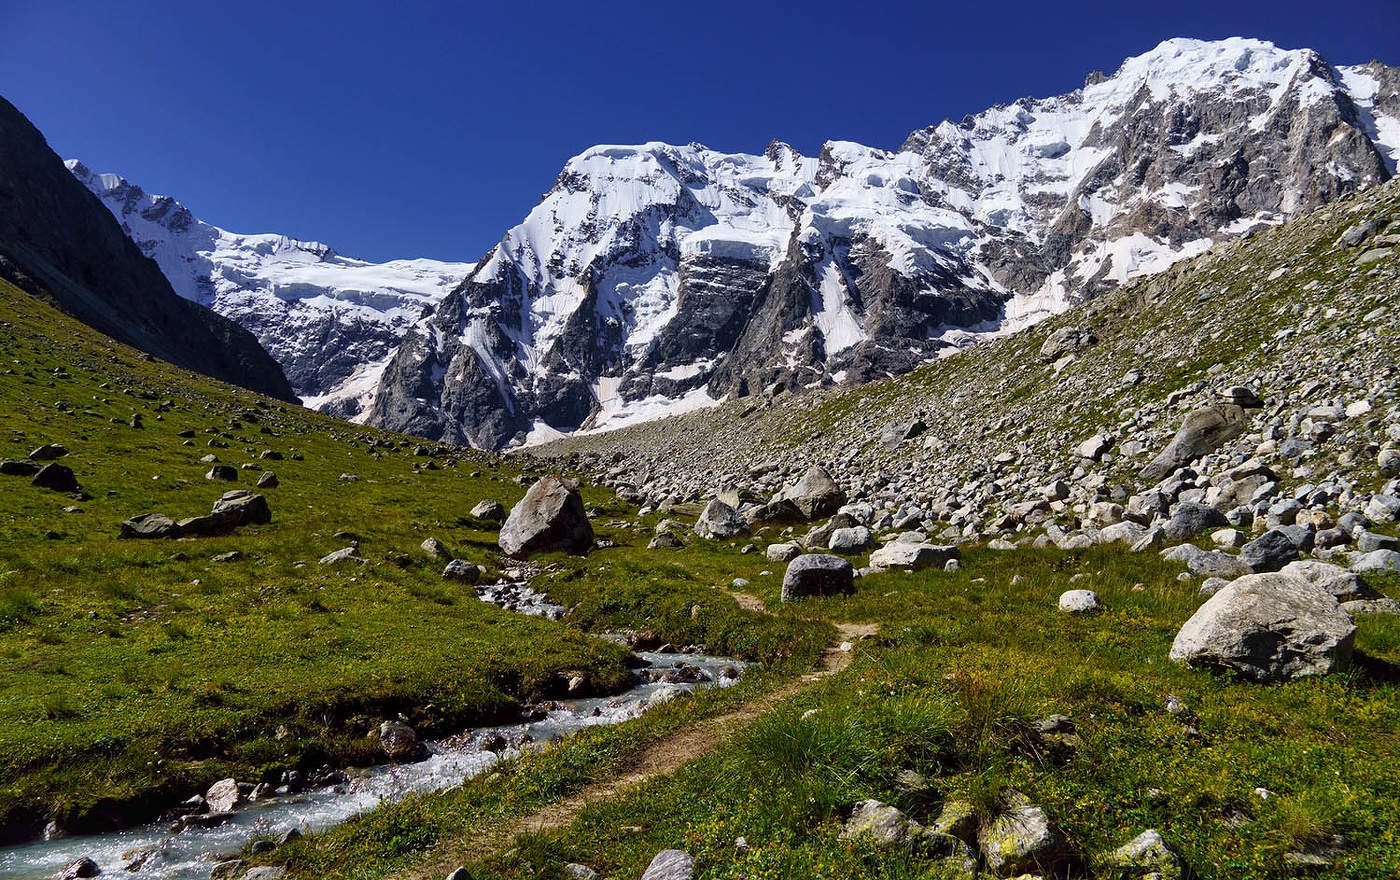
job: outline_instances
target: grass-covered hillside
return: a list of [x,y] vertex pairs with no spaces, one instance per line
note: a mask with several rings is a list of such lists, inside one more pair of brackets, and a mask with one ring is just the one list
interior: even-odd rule
[[[501,574],[493,523],[474,520],[467,512],[483,498],[513,504],[524,492],[518,469],[467,450],[421,447],[415,440],[353,426],[177,370],[109,340],[0,281],[0,458],[20,461],[45,444],[60,444],[81,491],[69,493],[31,485],[31,476],[0,475],[0,825],[12,838],[32,835],[49,820],[74,831],[153,815],[222,777],[275,779],[282,770],[369,763],[379,754],[369,735],[383,719],[405,714],[425,734],[454,731],[475,722],[512,718],[521,704],[557,693],[580,672],[594,691],[614,691],[630,680],[625,648],[584,633],[623,626],[653,629],[678,645],[694,642],[769,663],[795,653],[808,662],[825,634],[759,618],[714,595],[714,563],[701,558],[655,567],[637,557],[649,534],[628,527],[612,495],[585,489],[599,537],[616,545],[585,560],[541,560],[578,571],[575,588],[558,593],[581,608],[564,623],[528,617],[478,601],[471,587],[442,579],[443,564],[419,548],[434,536],[456,556]],[[224,491],[253,485],[271,471],[278,485],[254,490],[267,498],[273,521],[220,536],[164,540],[120,540],[119,524],[138,513],[161,512],[175,520],[205,514]],[[322,566],[320,559],[357,541],[362,560]],[[235,482],[207,479],[209,455],[237,470]],[[698,597],[712,610],[702,618],[689,614]],[[600,571],[614,572],[604,590],[595,583]]]

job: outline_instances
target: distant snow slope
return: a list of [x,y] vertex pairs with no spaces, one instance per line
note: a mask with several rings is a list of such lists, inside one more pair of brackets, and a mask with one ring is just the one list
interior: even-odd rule
[[419,259],[372,263],[339,255],[326,245],[273,234],[235,234],[200,220],[171,197],[149,194],[116,174],[95,174],[77,160],[67,161],[69,170],[103,201],[144,253],[155,260],[178,294],[207,306],[251,330],[279,363],[306,406],[349,417],[365,414],[383,367],[409,325],[431,309],[473,269],[473,264]]
[[1377,64],[1336,69],[1311,50],[1285,50],[1260,40],[1175,40],[1126,61],[1113,76],[1091,75],[1082,90],[1045,100],[1026,99],[912,133],[898,152],[830,141],[814,158],[776,142],[762,155],[721,153],[699,145],[597,146],[568,161],[551,190],[434,313],[417,322],[383,374],[369,419],[383,426],[489,447],[616,425],[773,386],[861,380],[900,373],[982,333],[1016,329],[1128,279],[1153,272],[1258,225],[1272,223],[1393,175],[1400,124],[1396,69]]

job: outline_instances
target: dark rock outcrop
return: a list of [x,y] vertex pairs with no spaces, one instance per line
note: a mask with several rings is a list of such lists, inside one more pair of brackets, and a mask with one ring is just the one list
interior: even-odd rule
[[251,333],[231,321],[177,295],[154,262],[145,257],[102,203],[74,178],[34,126],[11,104],[0,98],[0,276],[114,339],[182,367],[284,400],[297,400],[283,373]]

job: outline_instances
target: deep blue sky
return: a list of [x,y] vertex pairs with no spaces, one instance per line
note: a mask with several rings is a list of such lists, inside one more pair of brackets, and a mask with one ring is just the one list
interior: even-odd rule
[[749,2],[428,3],[424,2],[189,2],[0,0],[0,92],[36,122],[56,151],[183,201],[201,218],[239,232],[280,232],[327,242],[343,253],[373,259],[413,256],[474,260],[535,204],[566,159],[593,143],[699,142],[728,151],[759,151],[775,137],[811,153],[830,138],[894,148],[912,129],[1021,97],[1069,92],[1093,69],[1113,71],[1121,60],[1169,37],[1256,36],[1290,48],[1311,46],[1339,65],[1378,58],[1400,64],[1400,1],[1310,3],[1244,0],[1066,3],[1018,0],[979,3]]

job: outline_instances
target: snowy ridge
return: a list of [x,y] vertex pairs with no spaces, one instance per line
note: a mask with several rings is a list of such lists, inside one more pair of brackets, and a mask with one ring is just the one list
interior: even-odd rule
[[831,141],[814,157],[774,142],[762,156],[659,143],[594,146],[568,162],[548,194],[423,325],[423,337],[439,340],[431,359],[444,373],[436,404],[385,379],[374,422],[485,447],[542,440],[563,432],[605,428],[776,385],[799,386],[893,375],[989,333],[1014,331],[1117,284],[1160,271],[1227,238],[1272,223],[1393,175],[1400,130],[1396,69],[1377,64],[1335,69],[1312,50],[1285,50],[1263,41],[1237,38],[1217,42],[1171,39],[1065,96],[1021,100],[914,132],[897,152]]
[[408,326],[436,304],[473,269],[473,264],[417,259],[373,263],[339,255],[327,245],[274,234],[236,234],[197,219],[184,205],[169,197],[150,194],[115,173],[95,174],[76,159],[67,161],[67,168],[107,206],[144,253],[155,260],[178,294],[223,314],[250,330],[281,365],[306,406],[348,416],[363,415],[379,381],[381,371]]

